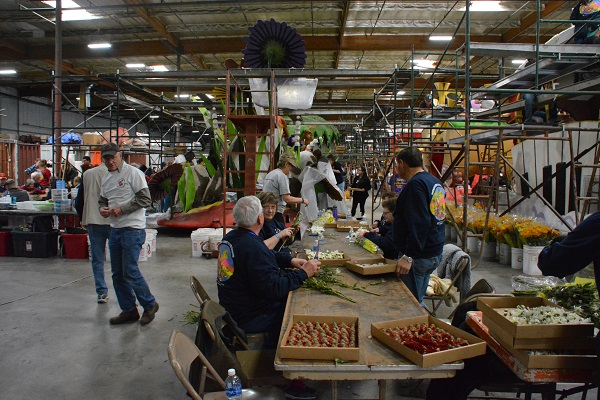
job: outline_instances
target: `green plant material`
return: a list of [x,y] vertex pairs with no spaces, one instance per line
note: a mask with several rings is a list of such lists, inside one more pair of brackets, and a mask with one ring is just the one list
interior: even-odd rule
[[[293,232],[292,238],[295,236],[299,228],[301,212],[298,212],[295,217],[294,222],[292,226]],[[281,250],[287,242],[289,238],[290,237],[286,237],[279,249],[278,248],[277,252],[281,251]]]
[[256,179],[258,179],[259,171],[263,169],[262,166],[262,161],[265,155],[266,154],[261,154],[266,151],[267,140],[267,136],[263,136],[260,140],[259,145],[257,150],[255,166],[256,174]]
[[351,302],[356,304],[356,301],[339,291],[334,289],[327,283],[321,280],[315,275],[304,282],[302,286],[304,288],[316,290],[322,293],[327,294],[334,295]]
[[546,298],[567,309],[572,310],[582,317],[586,318],[590,318],[596,327],[600,328],[600,303],[597,290],[594,284],[589,283],[583,284],[571,284],[553,287],[548,287],[542,290],[541,295]]
[[192,166],[186,166],[187,176],[186,180],[185,191],[184,213],[187,213],[192,207],[195,199],[196,193],[196,187],[193,168]]
[[202,154],[200,154],[200,157],[202,161],[203,161],[208,173],[211,178],[216,174],[216,170],[212,163],[211,163],[207,157]]
[[[185,199],[186,179],[185,174],[182,174],[177,184],[177,194],[182,205],[185,205]],[[173,208],[174,204],[171,204],[172,208]]]
[[335,358],[335,361],[334,359],[335,366],[339,366],[339,365],[347,363],[346,362],[346,361],[340,358]]
[[[191,310],[184,313],[181,322],[185,322],[183,326],[189,325],[193,325],[197,324],[200,320],[200,311]],[[190,304],[191,306],[196,308],[199,309],[199,306],[192,304]]]
[[322,282],[326,284],[333,285],[358,291],[360,291],[378,296],[380,296],[380,294],[368,291],[363,287],[358,286],[356,283],[353,285],[346,284],[335,277],[336,274],[334,269],[326,268],[321,268],[319,272],[310,279],[316,278]]

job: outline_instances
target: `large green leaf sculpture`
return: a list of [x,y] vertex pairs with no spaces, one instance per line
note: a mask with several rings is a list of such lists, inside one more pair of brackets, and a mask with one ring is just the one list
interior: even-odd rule
[[[320,141],[327,146],[329,146],[340,143],[340,135],[339,131],[335,125],[327,124],[310,124],[316,122],[322,123],[327,121],[322,117],[314,115],[307,115],[302,117],[301,121],[300,134],[302,134],[307,131],[313,134],[314,137],[320,139]],[[294,127],[294,121],[289,117],[284,117],[287,124]]]

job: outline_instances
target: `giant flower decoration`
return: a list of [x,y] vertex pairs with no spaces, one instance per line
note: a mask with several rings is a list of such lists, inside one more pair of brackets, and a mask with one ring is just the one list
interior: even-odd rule
[[183,173],[183,169],[182,165],[177,163],[178,164],[173,164],[153,175],[148,185],[152,201],[160,200],[169,195],[169,193],[177,188],[177,184]]
[[242,38],[246,43],[246,47],[242,52],[244,55],[244,65],[248,68],[303,68],[307,57],[305,47],[305,43],[302,39],[301,35],[297,33],[296,29],[289,26],[284,22],[279,24],[273,18],[268,21],[259,20],[254,26],[249,28],[249,35]]

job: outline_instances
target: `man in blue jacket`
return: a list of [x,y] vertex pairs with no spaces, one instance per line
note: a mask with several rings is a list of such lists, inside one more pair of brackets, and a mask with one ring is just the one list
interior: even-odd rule
[[[267,342],[276,345],[281,326],[288,293],[300,287],[305,280],[313,276],[319,268],[320,262],[316,260],[306,260],[292,257],[289,253],[274,252],[265,245],[263,239],[258,235],[264,223],[264,216],[260,200],[255,196],[247,196],[239,199],[233,210],[233,216],[238,228],[226,234],[219,247],[217,284],[218,288],[219,302],[231,315],[241,329],[249,333],[267,332]],[[292,271],[285,270],[292,267]]]
[[441,181],[424,170],[422,154],[416,147],[407,147],[399,152],[396,156],[396,173],[407,182],[398,198],[394,212],[393,230],[395,243],[402,256],[397,261],[396,272],[421,305],[427,288],[430,274],[436,269],[441,259],[445,237],[444,221],[446,216],[445,203],[445,193]]

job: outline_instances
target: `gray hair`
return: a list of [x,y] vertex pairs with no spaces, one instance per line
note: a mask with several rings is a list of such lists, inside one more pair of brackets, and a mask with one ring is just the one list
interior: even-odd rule
[[244,228],[248,228],[254,226],[257,222],[258,217],[263,211],[260,200],[255,196],[245,196],[238,200],[233,209],[233,217],[238,227]]
[[30,178],[28,179],[27,179],[24,186],[26,187],[27,186],[31,184],[35,184],[35,180],[34,180]]

